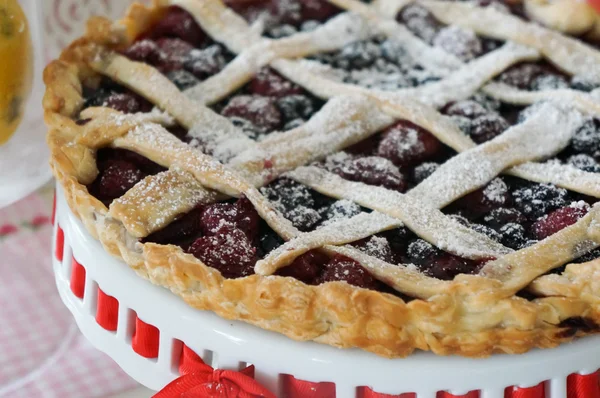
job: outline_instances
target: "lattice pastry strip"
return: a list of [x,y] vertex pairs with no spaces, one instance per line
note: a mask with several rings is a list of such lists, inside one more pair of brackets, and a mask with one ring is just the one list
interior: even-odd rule
[[586,76],[595,81],[600,81],[600,70],[596,67],[600,62],[600,52],[578,40],[567,37],[559,33],[535,24],[526,22],[514,16],[499,11],[492,7],[478,7],[472,4],[426,0],[418,2],[433,13],[436,18],[445,23],[457,25],[474,30],[477,34],[504,40],[510,40],[536,49],[541,52],[544,56],[562,69],[574,75]]
[[[555,99],[567,100],[583,112],[600,113],[600,101],[591,94],[571,89],[563,89],[555,90],[549,89],[532,92],[521,90],[499,83],[492,82],[481,88],[483,92],[505,102],[517,105],[528,105],[539,101]],[[373,6],[378,12],[356,0],[332,0],[333,3],[345,9],[352,10],[371,20],[378,20],[379,24],[403,27],[394,20],[397,12],[409,2],[383,1]],[[437,47],[430,47],[410,33],[403,35],[403,44],[413,45],[413,42],[433,49]],[[464,63],[455,57],[451,70],[457,69]],[[598,58],[597,50],[587,48],[583,50],[579,47],[575,49],[575,53],[595,51]],[[443,76],[447,74],[445,70],[434,67],[430,68]],[[505,36],[503,40],[512,40],[510,36]],[[430,65],[428,61],[424,66],[428,69]],[[454,57],[448,53],[447,57]]]
[[256,185],[262,186],[284,172],[324,157],[359,142],[381,130],[393,122],[392,118],[378,110],[373,101],[366,97],[358,96],[333,98],[315,115],[305,124],[297,129],[286,132],[260,143],[231,160],[230,164]]
[[213,203],[218,197],[217,193],[204,188],[190,173],[173,170],[169,170],[155,175],[148,176],[138,183],[123,196],[113,201],[109,208],[109,216],[121,221],[128,232],[137,238],[143,238],[171,223],[178,215],[186,213],[199,204]]
[[[433,90],[431,91],[436,91],[434,90]],[[460,80],[460,79],[459,78],[459,80]]]
[[[509,87],[499,83],[489,83],[482,87],[482,91],[505,102],[518,105],[523,105],[545,100],[567,100],[582,112],[592,114],[600,114],[600,101],[596,95],[569,89],[553,90],[546,90],[531,92]],[[578,192],[598,197],[598,186],[600,186],[600,176],[579,170],[569,165],[554,164],[551,168],[552,174],[545,165],[533,164],[528,164],[515,167],[505,173],[532,181],[551,183]],[[343,8],[352,10],[372,20],[379,20],[380,24],[398,25],[394,19],[396,14],[405,4],[400,5],[396,2],[381,2],[373,6],[384,16],[378,19],[374,11],[360,2],[353,0],[333,0],[334,3]],[[440,129],[436,126],[427,128],[439,139],[457,151],[462,151],[475,145],[471,140],[454,127],[444,126]],[[451,87],[441,93],[453,93],[445,101],[461,99],[453,94],[459,92],[468,85],[461,82],[460,76],[455,76],[450,80],[454,79],[460,83],[453,86],[442,80],[438,85]],[[431,105],[442,106],[445,98],[437,95],[436,90],[429,89],[421,100],[432,101]],[[409,33],[405,38],[407,43],[428,46],[419,39]],[[355,86],[336,83],[335,91],[347,90],[351,92],[357,91]],[[319,86],[328,83],[316,73],[317,80],[321,79]],[[468,77],[472,67],[465,67],[466,75]],[[425,127],[422,121],[413,121],[417,124]],[[458,60],[456,67],[463,64]],[[358,90],[364,93],[370,89]],[[312,79],[307,77],[307,82]],[[392,114],[387,107],[388,113]],[[294,69],[293,65],[288,67]],[[429,63],[424,66],[428,67]]]
[[503,282],[503,293],[507,296],[513,295],[539,276],[584,254],[600,246],[600,228],[598,224],[600,217],[600,205],[595,205],[587,215],[574,224],[543,240],[538,243],[487,263],[481,271],[482,276],[498,279]]
[[410,191],[408,195],[414,198],[424,198],[432,207],[441,208],[449,204],[458,198],[484,185],[502,172],[512,166],[549,157],[557,153],[566,147],[578,127],[582,124],[583,120],[579,112],[573,109],[566,109],[549,103],[544,105],[524,122],[510,128],[494,139],[457,155],[443,164],[428,178]]
[[[272,260],[271,270],[311,248],[321,247],[324,251],[348,256],[362,264],[378,279],[399,291],[430,300],[406,303],[390,295],[383,295],[384,303],[377,292],[361,291],[340,283],[313,287],[293,281],[294,292],[317,295],[337,288],[344,289],[369,311],[375,311],[380,318],[364,318],[371,322],[401,322],[406,328],[386,324],[390,333],[386,341],[397,340],[396,329],[409,339],[409,346],[438,347],[448,343],[437,342],[437,333],[449,333],[450,340],[466,330],[494,331],[501,325],[538,331],[550,325],[553,331],[564,317],[577,316],[590,307],[584,298],[576,297],[571,307],[562,305],[550,297],[530,302],[513,296],[494,306],[496,299],[511,295],[502,286],[501,281],[506,281],[506,288],[513,293],[538,275],[559,265],[557,259],[550,261],[554,245],[560,249],[560,263],[568,262],[573,256],[598,246],[600,239],[598,206],[578,222],[530,248],[515,253],[461,225],[454,225],[442,213],[417,203],[410,195],[395,194],[391,191],[350,182],[317,168],[302,167],[291,172],[290,177],[305,172],[308,181],[318,172],[337,180],[339,185],[326,183],[321,191],[334,190],[330,196],[340,198],[353,194],[367,196],[367,207],[375,208],[382,207],[392,212],[394,217],[376,212],[333,224],[311,233],[302,234],[287,220],[283,218],[256,188],[285,171],[338,150],[381,129],[403,114],[418,113],[404,118],[424,121],[431,116],[436,133],[465,153],[461,157],[480,150],[467,138],[459,139],[458,130],[434,109],[402,97],[379,98],[380,93],[350,88],[343,84],[340,93],[364,95],[350,98],[333,98],[309,123],[286,133],[274,134],[246,151],[232,151],[237,169],[226,166],[180,141],[162,127],[173,123],[165,114],[119,116],[105,123],[104,127],[115,131],[105,131],[93,121],[106,116],[103,110],[93,109],[80,114],[92,116],[81,129],[80,143],[69,141],[61,144],[84,147],[93,155],[92,150],[110,143],[113,147],[131,150],[170,169],[141,181],[121,198],[114,201],[106,218],[102,215],[97,227],[102,240],[111,243],[106,248],[113,253],[119,251],[126,261],[141,267],[146,260],[147,277],[166,285],[176,283],[179,294],[182,287],[187,287],[186,298],[198,308],[212,309],[231,317],[245,317],[248,321],[280,331],[280,320],[273,318],[258,318],[228,296],[239,284],[258,288],[260,294],[267,285],[290,286],[288,278],[263,278],[259,276],[226,280],[207,267],[198,267],[199,261],[171,246],[144,244],[141,253],[135,237],[142,237],[164,226],[196,202],[209,202],[221,197],[216,191],[231,196],[246,195],[260,215],[279,235],[290,241],[283,246],[294,250],[287,252],[282,249],[265,258],[263,265]],[[491,278],[461,274],[452,281],[442,281],[427,276],[411,267],[388,264],[350,246],[337,246],[374,233],[402,225],[401,219],[420,235],[427,235],[443,249],[456,248],[455,252],[468,258],[481,258],[490,253],[499,259],[486,265],[485,273],[498,272]],[[194,15],[203,15],[202,27],[212,37],[224,43],[236,53],[250,53],[260,48],[281,50],[286,58],[296,54],[289,44],[283,46],[283,41],[266,41],[260,37],[258,25],[250,27],[243,19],[218,1],[159,0],[158,4],[188,6]],[[201,122],[208,120],[220,120],[224,130],[234,135],[240,133],[203,105],[203,101],[183,100],[183,107],[198,111],[192,115],[177,114],[179,99],[187,97],[170,85],[167,89],[168,96],[156,102],[157,92],[135,76],[131,69],[121,78],[117,70],[110,70],[112,61],[129,62],[113,54],[107,57],[102,52],[96,59],[95,68],[151,100],[199,137],[207,136],[211,131],[202,131]],[[281,165],[270,175],[266,170],[272,168],[272,159],[263,158],[263,166],[258,166],[259,178],[244,163],[245,158],[259,164],[261,154],[271,153],[285,162],[290,154],[285,146],[304,145],[304,154]],[[157,275],[157,263],[167,260],[190,272],[187,282],[169,274]],[[344,104],[355,111],[358,124],[346,123],[331,113],[336,106],[344,109]],[[267,53],[257,65],[263,66],[272,60],[271,66],[281,71],[281,65],[299,64]],[[311,335],[313,339],[331,343],[331,334],[347,333],[347,329],[330,329],[328,323],[319,336]],[[538,149],[535,159],[557,150],[553,145],[564,146],[561,140],[571,133],[563,133],[555,143]],[[391,1],[383,0],[372,4],[370,8],[391,14],[397,12]],[[208,271],[216,284],[207,291],[198,291],[198,286],[204,286],[197,276]],[[158,71],[129,63],[144,79],[153,80]],[[146,205],[154,215],[142,219],[128,208],[128,203],[140,208]],[[498,143],[505,139],[508,147],[522,137],[515,133],[516,127],[498,138]],[[527,271],[526,256],[532,261],[534,249],[540,252],[542,263]],[[308,148],[335,141],[335,148],[309,155]],[[169,207],[167,198],[159,197],[162,189],[182,200]],[[231,92],[252,75],[247,71],[259,69],[254,65],[240,76]],[[383,30],[400,34],[407,33],[393,23],[386,23]],[[381,350],[381,339],[368,347],[388,355],[398,355],[398,351],[393,352]],[[217,310],[217,306],[242,309],[245,314]],[[511,170],[525,167],[522,174],[542,166],[535,164],[526,164]],[[288,43],[304,43],[308,35],[289,38]],[[564,125],[570,125],[569,117],[575,118],[573,110],[565,110]],[[378,17],[372,12],[367,20],[370,27],[377,24]],[[388,313],[403,314],[403,321],[386,317]],[[581,184],[591,185],[594,181],[580,174]],[[374,193],[385,199],[380,203],[366,195]],[[434,104],[436,89],[425,93]],[[483,81],[460,93],[461,95],[483,85]],[[437,224],[444,235],[427,229]],[[518,270],[504,273],[513,263],[517,264]],[[327,305],[327,316],[339,315]],[[481,318],[481,314],[490,308],[490,317]],[[415,320],[404,319],[405,314],[415,315]],[[152,199],[152,204],[143,204],[144,197]],[[429,47],[416,45],[423,51],[429,51]],[[166,86],[170,83],[163,79],[159,84]],[[514,162],[527,161],[516,156]],[[317,130],[325,124],[325,133]],[[413,336],[412,328],[416,328],[418,336]],[[316,123],[320,120],[330,120],[326,123]],[[568,272],[561,277],[573,277]],[[297,338],[308,338],[297,333]],[[125,236],[125,246],[120,240]],[[449,308],[441,313],[440,308]]]

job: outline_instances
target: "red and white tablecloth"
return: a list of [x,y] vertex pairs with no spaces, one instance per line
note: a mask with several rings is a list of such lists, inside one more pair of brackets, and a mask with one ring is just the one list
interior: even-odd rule
[[133,387],[135,383],[106,355],[98,351],[82,336],[69,312],[61,302],[54,281],[51,262],[51,203],[40,195],[36,194],[0,211],[0,397],[23,398],[41,397],[82,398],[104,397]]

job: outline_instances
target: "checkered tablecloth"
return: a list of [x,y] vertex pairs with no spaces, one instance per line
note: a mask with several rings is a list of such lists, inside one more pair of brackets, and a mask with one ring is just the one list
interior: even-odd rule
[[51,225],[50,220],[51,204],[47,196],[38,193],[0,211],[0,397],[21,398],[45,397],[52,398],[82,398],[105,397],[132,387],[136,384],[106,355],[98,351],[82,336],[69,312],[63,305],[56,289],[51,264]]

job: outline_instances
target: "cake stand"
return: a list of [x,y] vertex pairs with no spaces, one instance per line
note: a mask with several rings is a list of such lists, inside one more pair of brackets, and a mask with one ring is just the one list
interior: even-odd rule
[[600,337],[588,337],[553,349],[532,351],[522,355],[495,355],[487,359],[471,359],[459,357],[441,357],[421,351],[405,359],[390,360],[356,349],[339,349],[311,342],[297,342],[275,333],[263,330],[241,322],[223,319],[210,312],[193,309],[169,291],[142,279],[122,261],[106,253],[68,208],[62,193],[58,188],[55,208],[53,265],[57,287],[63,301],[72,313],[81,331],[97,348],[110,356],[135,380],[153,390],[159,390],[180,376],[178,371],[183,345],[189,348],[214,368],[238,370],[251,363],[256,367],[255,379],[278,397],[350,398],[354,397],[391,398],[390,394],[404,398],[568,398],[600,398],[597,370],[600,366]]

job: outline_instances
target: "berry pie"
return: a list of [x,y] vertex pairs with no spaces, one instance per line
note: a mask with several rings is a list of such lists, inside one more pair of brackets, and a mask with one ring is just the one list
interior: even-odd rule
[[575,0],[566,13],[564,3],[538,0],[478,0],[473,2],[429,0],[156,0],[150,8],[136,3],[119,23],[93,17],[84,36],[69,46],[45,71],[46,92],[44,106],[54,173],[70,207],[104,248],[151,282],[171,290],[191,306],[296,338],[344,348],[357,347],[387,357],[404,357],[416,350],[476,357],[553,347],[578,337],[600,332],[600,17],[591,8]]

